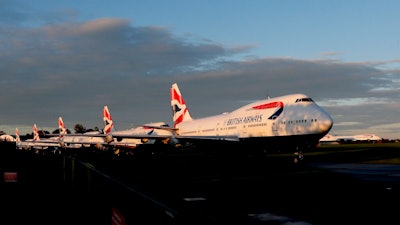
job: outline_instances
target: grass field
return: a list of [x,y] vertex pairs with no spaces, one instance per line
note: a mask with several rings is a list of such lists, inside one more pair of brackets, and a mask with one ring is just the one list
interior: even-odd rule
[[329,144],[321,145],[314,151],[305,153],[305,156],[311,160],[322,161],[326,161],[350,163],[352,162],[357,163],[364,163],[387,164],[400,164],[400,143],[380,143],[376,144]]

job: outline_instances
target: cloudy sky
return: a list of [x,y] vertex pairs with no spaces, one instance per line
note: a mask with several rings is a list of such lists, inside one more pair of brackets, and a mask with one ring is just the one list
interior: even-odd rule
[[175,0],[163,1],[148,0],[144,1],[50,1],[38,0],[32,1],[0,0],[0,84],[1,106],[0,129],[11,135],[17,126],[21,134],[30,133],[34,122],[40,128],[51,132],[57,128],[57,117],[62,116],[67,127],[73,130],[74,124],[81,123],[87,128],[102,127],[102,107],[107,104],[118,129],[125,129],[143,123],[163,121],[172,125],[172,114],[169,98],[169,89],[172,83],[178,83],[192,116],[196,118],[227,112],[251,101],[293,93],[304,93],[312,98],[332,115],[335,123],[330,133],[339,135],[373,133],[384,138],[400,138],[400,12],[400,1],[365,1],[361,0],[315,1],[264,0],[200,1]]

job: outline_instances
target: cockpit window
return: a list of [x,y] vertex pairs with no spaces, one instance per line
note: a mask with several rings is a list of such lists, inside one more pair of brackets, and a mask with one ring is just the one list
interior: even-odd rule
[[312,102],[314,101],[310,98],[298,98],[300,99],[296,99],[295,103],[296,101],[296,103],[299,102]]

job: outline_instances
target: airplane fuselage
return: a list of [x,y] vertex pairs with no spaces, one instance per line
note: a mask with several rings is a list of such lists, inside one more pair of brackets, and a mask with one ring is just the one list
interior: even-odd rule
[[87,135],[88,136],[78,135],[67,135],[62,138],[61,139],[61,143],[63,147],[68,148],[77,148],[94,146],[98,145],[102,145],[105,141],[103,137],[89,136],[92,135],[99,134],[99,132],[98,131],[94,131],[92,132],[88,132],[83,135]]
[[293,94],[259,101],[249,104],[229,113],[224,113],[219,115],[197,119],[190,121],[184,121],[176,125],[178,129],[177,134],[181,136],[237,136],[242,142],[263,144],[266,147],[275,143],[283,145],[282,141],[291,141],[287,144],[297,145],[314,144],[318,143],[318,140],[328,133],[332,126],[333,121],[330,115],[310,98],[303,94]]
[[[113,139],[113,144],[117,146],[124,147],[129,147],[133,148],[141,144],[153,144],[158,140],[153,137],[162,136],[171,136],[172,132],[168,130],[153,128],[156,127],[164,127],[168,125],[163,122],[154,122],[129,129],[125,130],[113,131],[111,135]],[[132,138],[135,136],[141,136],[141,138]]]

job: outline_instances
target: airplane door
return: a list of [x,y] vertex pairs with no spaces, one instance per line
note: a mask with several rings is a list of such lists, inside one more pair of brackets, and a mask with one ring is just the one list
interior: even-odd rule
[[276,119],[275,121],[276,117],[275,115],[272,119],[272,123],[271,127],[273,135],[274,134],[276,134],[278,128],[277,127],[277,123]]
[[277,130],[277,126],[275,121],[273,121],[272,124],[272,131],[275,133]]
[[248,129],[247,125],[243,125],[242,131],[242,135],[241,133],[240,136],[245,137],[249,137]]
[[229,133],[228,129],[226,125],[226,121],[223,122],[225,123],[217,123],[216,132],[217,135],[222,135],[220,136],[229,135]]

